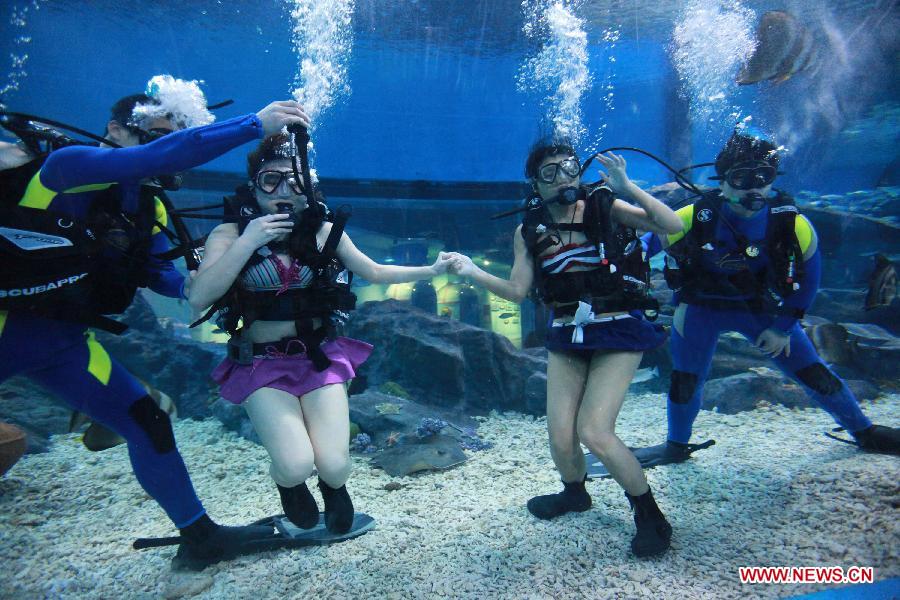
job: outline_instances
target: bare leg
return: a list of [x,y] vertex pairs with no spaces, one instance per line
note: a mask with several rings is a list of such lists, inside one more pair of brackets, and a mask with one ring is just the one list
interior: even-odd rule
[[563,481],[568,482],[582,481],[586,473],[586,464],[576,431],[576,421],[588,372],[588,360],[576,355],[565,353],[549,352],[547,374],[547,416],[551,455]]
[[345,484],[349,476],[352,465],[349,453],[349,413],[346,389],[343,384],[332,384],[309,392],[300,399],[306,427],[313,450],[315,463],[320,478],[325,480],[330,486],[338,488]]
[[289,393],[271,388],[261,388],[249,396],[243,404],[253,425],[271,459],[270,473],[276,484],[285,487],[294,487],[304,482],[312,473],[314,462],[313,448],[304,421],[304,415],[297,397]]
[[632,377],[640,362],[642,352],[617,352],[608,354],[595,353],[590,368],[584,396],[578,416],[577,431],[582,441],[604,464],[610,473],[625,490],[629,503],[634,511],[636,533],[631,543],[632,552],[639,557],[647,557],[665,552],[670,544],[672,529],[657,505],[639,463],[633,454],[621,441],[615,433],[615,423]]
[[319,519],[318,507],[305,482],[312,472],[314,455],[305,424],[300,401],[290,393],[270,388],[263,388],[253,393],[244,404],[256,431],[271,457],[270,474],[277,485],[284,514],[298,527],[308,529],[314,527]]
[[588,360],[573,354],[550,352],[548,364],[548,426],[551,454],[563,481],[563,492],[538,496],[530,499],[527,504],[528,509],[536,518],[551,519],[572,511],[582,512],[591,508],[591,499],[584,486],[586,464],[575,429],[576,418],[587,373]]
[[642,352],[599,353],[594,354],[590,367],[584,394],[577,418],[577,432],[580,439],[603,463],[616,481],[630,494],[636,496],[646,493],[649,488],[646,479],[638,461],[615,433],[615,423],[631,380],[641,360]]
[[325,523],[328,530],[336,534],[343,534],[351,529],[354,516],[354,507],[345,485],[350,473],[351,465],[349,454],[349,414],[346,387],[342,384],[333,384],[315,390],[303,396],[301,402],[315,456],[315,463],[319,472],[319,488],[322,494],[325,506]]

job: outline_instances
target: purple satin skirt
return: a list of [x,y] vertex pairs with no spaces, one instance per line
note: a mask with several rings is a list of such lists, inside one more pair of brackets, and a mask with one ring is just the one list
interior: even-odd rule
[[371,354],[373,345],[347,337],[338,337],[323,344],[321,348],[331,361],[331,365],[324,371],[317,371],[305,353],[283,357],[254,357],[252,365],[242,365],[227,357],[213,372],[212,377],[220,386],[220,393],[223,398],[235,404],[240,404],[252,393],[264,387],[278,389],[299,397],[326,385],[345,382],[356,376],[357,369]]

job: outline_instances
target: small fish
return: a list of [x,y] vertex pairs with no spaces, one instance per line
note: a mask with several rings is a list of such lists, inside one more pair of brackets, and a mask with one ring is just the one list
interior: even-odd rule
[[864,310],[868,311],[878,307],[889,306],[893,301],[897,293],[897,273],[894,265],[887,257],[882,254],[875,255],[875,268],[869,280],[868,290],[865,300]]
[[386,402],[375,405],[375,408],[378,413],[382,415],[399,414],[401,410],[401,405],[394,403],[390,403]]
[[511,318],[515,316],[515,314],[510,312],[506,312],[499,315],[498,314],[498,318],[502,320]]
[[659,368],[655,366],[651,368],[638,369],[632,379],[631,384],[641,383],[659,377]]
[[747,63],[738,74],[736,82],[740,85],[748,85],[771,79],[777,83],[785,81],[797,73],[812,66],[817,60],[817,49],[813,37],[807,28],[802,25],[796,17],[786,11],[770,11],[763,14],[756,32],[756,49]]
[[761,376],[766,377],[780,377],[779,372],[772,369],[768,367],[762,366],[756,367],[750,367],[749,370]]

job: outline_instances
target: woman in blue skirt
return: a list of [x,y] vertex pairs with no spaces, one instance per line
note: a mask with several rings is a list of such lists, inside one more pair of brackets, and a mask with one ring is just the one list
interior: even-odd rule
[[[591,507],[591,498],[585,488],[587,466],[581,443],[600,459],[623,489],[635,514],[636,531],[631,550],[639,557],[661,554],[669,547],[672,529],[657,506],[639,463],[615,433],[615,422],[631,380],[644,352],[660,346],[666,339],[663,330],[644,319],[644,312],[652,309],[647,280],[649,272],[635,228],[662,233],[681,231],[681,223],[675,213],[629,180],[624,159],[611,153],[596,156],[607,172],[601,185],[586,186],[581,183],[582,168],[572,146],[566,142],[541,140],[531,149],[524,171],[534,190],[524,209],[525,216],[514,236],[514,262],[509,280],[485,273],[467,257],[453,252],[451,269],[505,299],[521,302],[535,286],[552,313],[545,344],[549,351],[547,410],[551,453],[565,489],[559,493],[530,498],[526,507],[536,518],[551,519],[572,511],[584,512]],[[614,196],[629,197],[636,206]]]

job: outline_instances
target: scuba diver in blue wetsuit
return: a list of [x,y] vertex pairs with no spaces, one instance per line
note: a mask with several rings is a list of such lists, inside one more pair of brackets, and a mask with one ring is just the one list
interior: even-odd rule
[[776,146],[755,128],[737,128],[715,160],[715,168],[721,188],[676,211],[683,221],[683,231],[665,236],[648,234],[643,237],[651,256],[665,249],[667,284],[677,293],[670,347],[674,365],[668,397],[668,442],[634,451],[643,467],[685,461],[694,450],[712,443],[689,444],[719,334],[725,331],[738,331],[770,357],[781,370],[804,387],[807,393],[855,438],[856,444],[865,451],[900,454],[900,429],[873,425],[860,409],[858,402],[845,383],[824,364],[798,322],[815,297],[820,280],[821,258],[816,233],[809,221],[798,212],[790,196],[773,188],[779,160]]
[[234,557],[245,543],[270,532],[270,527],[222,527],[211,520],[197,497],[176,445],[168,415],[160,409],[144,389],[98,342],[87,326],[120,329],[104,315],[123,313],[140,286],[170,297],[185,298],[185,280],[161,254],[170,249],[161,229],[167,221],[160,183],[175,180],[170,174],[200,165],[236,147],[293,124],[308,125],[308,118],[296,101],[274,102],[257,112],[214,124],[197,84],[159,75],[151,80],[147,93],[128,96],[115,103],[105,136],[107,142],[99,147],[83,145],[61,148],[32,164],[18,160],[14,177],[31,170],[23,196],[11,205],[9,199],[11,187],[5,183],[0,220],[0,381],[21,374],[45,386],[74,408],[121,435],[127,441],[131,462],[139,483],[157,501],[181,532],[176,565],[195,567]]

